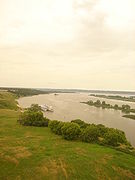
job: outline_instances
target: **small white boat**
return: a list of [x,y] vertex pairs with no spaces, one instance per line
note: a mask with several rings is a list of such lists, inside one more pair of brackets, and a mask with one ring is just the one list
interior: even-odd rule
[[44,105],[40,105],[40,106],[42,110],[42,111],[46,112],[47,111],[53,112],[54,111],[52,107],[53,106]]

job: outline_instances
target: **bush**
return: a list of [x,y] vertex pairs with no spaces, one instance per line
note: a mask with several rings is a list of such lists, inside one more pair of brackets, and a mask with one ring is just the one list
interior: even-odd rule
[[88,126],[86,129],[85,128],[82,132],[81,137],[82,141],[87,142],[97,142],[98,140],[99,135],[100,137],[100,132],[97,126],[93,125]]
[[49,124],[49,128],[50,128],[52,132],[56,133],[57,131],[57,127],[60,122],[61,121],[54,120],[52,121],[50,121]]
[[26,126],[35,126],[40,127],[44,126],[42,127],[47,127],[48,125],[49,119],[43,117],[43,113],[39,111],[40,112],[25,111],[26,112],[22,113],[18,121],[19,121],[20,124]]
[[122,131],[115,129],[109,129],[107,133],[104,134],[104,142],[105,144],[113,146],[117,146],[121,144],[128,144],[127,139],[126,141],[125,133]]
[[29,111],[36,112],[42,111],[41,107],[37,104],[32,104],[30,108],[26,109]]
[[71,122],[77,123],[80,127],[81,128],[85,128],[89,125],[83,121],[79,119],[75,119],[77,120],[72,120]]
[[107,131],[108,133],[108,129],[110,129],[101,124],[96,125],[97,129],[98,128],[100,138],[101,136],[102,138]]
[[78,139],[79,136],[81,131],[79,125],[75,123],[71,122],[66,122],[68,123],[65,123],[61,130],[62,132],[62,136],[65,138],[63,139],[72,140]]
[[62,135],[62,127],[64,126],[65,122],[59,122],[59,123],[56,128],[56,134],[61,135]]
[[55,120],[54,120],[49,122],[49,126],[52,132],[56,133],[54,134],[62,135],[62,133],[61,129],[64,125],[66,123],[62,122]]

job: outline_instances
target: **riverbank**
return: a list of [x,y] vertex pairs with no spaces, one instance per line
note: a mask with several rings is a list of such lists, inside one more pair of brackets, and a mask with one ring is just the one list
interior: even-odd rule
[[59,136],[53,134],[48,128],[32,127],[26,127],[20,126],[17,122],[19,116],[19,112],[14,110],[4,109],[0,109],[0,162],[0,179],[7,179],[11,180],[18,179],[34,179],[32,180],[41,179],[104,179],[108,179],[113,177],[115,179],[135,179],[135,157],[131,155],[120,152],[110,148],[101,146],[96,144],[91,144],[80,142],[71,141],[67,141],[63,139]]

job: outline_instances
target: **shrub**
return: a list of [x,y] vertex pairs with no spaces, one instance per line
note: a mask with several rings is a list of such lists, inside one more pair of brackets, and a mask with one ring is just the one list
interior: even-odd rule
[[87,142],[97,142],[98,140],[99,135],[100,137],[100,132],[97,126],[93,125],[88,126],[86,129],[85,128],[82,132],[81,137],[82,141]]
[[48,125],[49,119],[43,117],[43,113],[41,112],[36,112],[28,111],[24,111],[26,112],[22,113],[18,121],[19,121],[20,124],[26,126],[35,126],[40,127],[42,126],[47,127]]
[[61,130],[62,132],[62,136],[65,138],[63,139],[72,140],[77,139],[79,136],[81,131],[79,125],[75,123],[71,122],[66,122],[68,123],[65,123]]
[[29,111],[36,112],[42,111],[41,107],[37,104],[32,104],[30,108],[26,109]]
[[77,120],[72,120],[71,122],[77,123],[80,127],[81,128],[85,128],[89,125],[83,121],[79,119],[75,119]]
[[59,122],[59,123],[56,128],[56,134],[61,135],[62,135],[62,127],[64,126],[65,122]]
[[49,128],[50,128],[52,132],[56,133],[57,131],[57,127],[60,122],[61,121],[54,120],[52,121],[50,121],[49,124]]
[[61,130],[65,123],[64,122],[56,121],[58,120],[54,120],[49,122],[49,126],[52,132],[56,133],[54,134],[62,135],[62,131]]
[[122,131],[115,129],[111,129],[113,128],[109,129],[107,133],[104,134],[104,143],[108,145],[114,146],[118,146],[120,144],[128,144],[127,139],[126,141],[125,133]]
[[109,128],[108,128],[101,124],[96,125],[97,129],[98,128],[100,138],[101,137],[103,137],[106,132],[107,132]]

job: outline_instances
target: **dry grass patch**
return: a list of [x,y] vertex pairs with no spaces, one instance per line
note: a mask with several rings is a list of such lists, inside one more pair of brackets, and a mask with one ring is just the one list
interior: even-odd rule
[[85,155],[86,154],[86,150],[85,150],[81,148],[77,147],[75,150],[75,152],[79,155]]
[[110,160],[114,157],[112,155],[108,155],[106,154],[102,159],[101,157],[100,163],[104,164],[104,165],[108,163],[106,162]]
[[35,141],[38,140],[38,141],[43,139],[45,137],[37,135],[32,135],[34,134],[28,131],[24,134],[24,136],[25,138],[30,139],[34,139]]
[[49,176],[54,177],[51,179],[58,179],[59,174],[63,174],[64,178],[67,179],[68,179],[67,169],[66,164],[64,161],[65,160],[59,159],[57,160],[51,160],[48,162],[43,162],[37,169],[38,172],[43,174],[43,175],[47,177],[47,176],[51,175]]
[[15,147],[13,151],[14,151],[16,159],[17,158],[18,159],[23,158],[27,158],[31,156],[32,154],[31,155],[30,150],[29,152],[27,148],[22,146],[17,146],[19,147]]
[[0,154],[0,158],[4,160],[5,161],[7,161],[13,163],[13,164],[18,165],[19,163],[19,159],[27,158],[31,156],[31,154],[26,147],[20,146],[12,147],[4,146],[6,147],[1,147]]
[[20,164],[19,163],[19,162],[16,158],[9,155],[5,155],[4,153],[0,152],[0,158],[4,160],[5,161],[11,162],[12,163],[16,165]]
[[8,161],[16,165],[20,164],[19,163],[19,162],[15,157],[9,156],[4,156],[4,158],[3,156],[4,160]]
[[128,170],[124,169],[120,167],[112,166],[113,170],[115,171],[123,177],[133,180],[135,180],[135,175],[131,172]]

